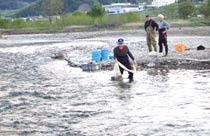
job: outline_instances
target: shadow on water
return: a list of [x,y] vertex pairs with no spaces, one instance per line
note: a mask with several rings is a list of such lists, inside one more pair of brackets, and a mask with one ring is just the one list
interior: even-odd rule
[[117,86],[120,90],[129,89],[132,87],[132,83],[130,83],[127,81],[128,82],[124,81],[119,81],[117,84]]

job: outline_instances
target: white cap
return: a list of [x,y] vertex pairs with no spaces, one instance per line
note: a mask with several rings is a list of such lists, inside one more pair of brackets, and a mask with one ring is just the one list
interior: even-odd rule
[[164,19],[164,16],[161,14],[159,14],[158,17]]

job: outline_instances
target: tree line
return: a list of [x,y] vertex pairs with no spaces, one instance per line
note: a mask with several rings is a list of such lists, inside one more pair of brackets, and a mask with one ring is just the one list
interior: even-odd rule
[[[146,14],[151,13],[151,11],[154,11],[153,15],[156,15],[160,13],[162,13],[167,17],[165,18],[177,19],[181,18],[186,19],[190,17],[197,16],[195,15],[197,11],[198,12],[197,14],[203,14],[206,18],[210,18],[210,1],[208,0],[203,3],[200,8],[196,9],[194,4],[192,2],[188,1],[184,1],[178,4],[171,4],[171,5],[154,10],[147,10],[142,13],[133,13],[125,14],[110,16],[105,16],[105,9],[100,6],[102,5],[96,4],[95,3],[87,13],[77,11],[72,13],[73,14],[66,14],[65,8],[65,4],[63,0],[45,0],[46,3],[43,2],[39,4],[39,7],[43,8],[43,15],[48,16],[48,20],[44,19],[40,19],[36,21],[31,21],[29,20],[25,21],[21,19],[10,20],[6,19],[0,19],[0,28],[8,29],[25,28],[47,28],[47,27],[51,28],[64,27],[74,25],[93,25],[116,26],[120,25],[119,26],[125,23],[129,23],[133,22],[144,21],[145,15]],[[34,9],[36,9],[38,5],[34,5]],[[61,18],[57,18],[58,15]]]
[[[118,2],[122,3],[127,2],[131,3],[136,4],[140,2],[147,2],[151,0],[61,0],[62,3],[64,3],[64,9],[66,13],[71,13],[77,10],[78,10],[79,6],[85,3],[91,6],[95,5],[96,4],[104,5],[114,3],[118,3]],[[41,4],[42,6],[44,2],[45,3],[50,2],[45,0],[36,0],[36,2],[29,6],[23,8],[13,16],[16,17],[23,17],[32,16],[43,15],[43,8],[41,8]]]
[[[179,14],[180,18],[186,19],[190,16],[196,15],[196,7],[192,1],[193,0],[180,0],[179,7]],[[210,15],[210,0],[205,0],[203,4],[198,8],[198,13],[202,14],[206,17],[209,17]]]

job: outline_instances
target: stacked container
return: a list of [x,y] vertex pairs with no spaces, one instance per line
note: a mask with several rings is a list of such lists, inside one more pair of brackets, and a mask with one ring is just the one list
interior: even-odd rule
[[101,61],[101,50],[94,50],[96,51],[92,51],[92,61],[99,62]]
[[102,58],[102,62],[104,60],[108,60],[109,58],[109,50],[103,49],[101,52]]
[[95,62],[105,61],[110,59],[111,60],[115,59],[114,58],[114,56],[113,55],[109,56],[109,50],[105,49],[101,49],[103,50],[96,50],[92,51],[92,61]]

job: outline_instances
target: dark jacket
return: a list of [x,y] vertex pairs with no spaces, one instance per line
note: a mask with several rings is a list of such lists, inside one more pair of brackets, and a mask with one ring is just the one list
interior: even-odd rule
[[153,30],[156,26],[156,32],[158,29],[158,25],[154,20],[150,19],[149,21],[146,21],[144,26],[145,28],[145,32],[147,28],[147,27],[152,26]]
[[114,48],[114,57],[120,62],[124,64],[129,62],[129,60],[128,55],[133,61],[134,59],[134,58],[131,52],[130,52],[128,47],[126,46],[125,45],[123,50],[120,50],[119,47],[119,46],[118,46]]

